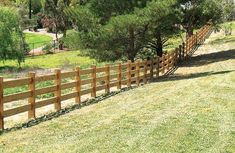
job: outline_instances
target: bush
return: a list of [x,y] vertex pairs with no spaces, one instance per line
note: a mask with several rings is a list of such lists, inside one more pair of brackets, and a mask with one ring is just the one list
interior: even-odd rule
[[48,43],[48,44],[44,46],[42,50],[44,51],[42,52],[45,52],[47,54],[53,54],[53,52],[54,44],[50,43]]

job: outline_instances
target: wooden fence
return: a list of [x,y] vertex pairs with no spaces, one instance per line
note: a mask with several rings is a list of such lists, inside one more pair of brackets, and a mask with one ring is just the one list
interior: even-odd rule
[[[110,92],[110,88],[115,87],[119,89],[123,87],[131,87],[134,83],[138,86],[142,83],[146,83],[153,78],[157,78],[176,66],[177,62],[184,60],[199,44],[203,42],[210,33],[212,28],[209,24],[200,29],[197,33],[186,40],[187,41],[173,51],[160,57],[147,61],[142,61],[138,60],[135,62],[128,61],[127,63],[120,63],[113,65],[107,65],[104,67],[97,67],[94,65],[89,69],[80,69],[78,66],[75,71],[63,72],[59,69],[55,70],[54,74],[38,76],[33,72],[29,73],[28,77],[14,80],[6,81],[0,76],[0,129],[4,129],[4,118],[19,114],[24,112],[28,112],[28,118],[31,119],[36,117],[35,113],[38,108],[53,104],[56,111],[61,110],[61,102],[74,98],[77,104],[82,104],[81,97],[90,93],[91,97],[96,97],[97,92],[103,90],[107,93]],[[27,98],[29,104],[13,108],[4,109],[4,104],[10,103]],[[21,87],[19,86],[27,86],[28,90],[23,92],[8,95],[4,95],[4,91],[9,88]],[[52,81],[54,82],[52,86],[41,88],[36,88],[38,84],[47,81]],[[47,94],[49,93],[53,93],[53,97],[41,100],[36,97],[40,95]],[[70,78],[70,82],[63,83],[62,79]],[[69,93],[62,94],[65,89],[71,89]]]

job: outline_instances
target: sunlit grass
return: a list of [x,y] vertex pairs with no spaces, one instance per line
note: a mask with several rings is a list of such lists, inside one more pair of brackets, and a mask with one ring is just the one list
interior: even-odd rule
[[29,33],[25,33],[26,44],[27,42],[29,45],[30,50],[40,47],[41,47],[49,43],[53,40],[52,37],[45,35],[37,34]]

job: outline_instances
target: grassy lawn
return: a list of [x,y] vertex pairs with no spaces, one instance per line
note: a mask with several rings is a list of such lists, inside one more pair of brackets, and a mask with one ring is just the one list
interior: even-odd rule
[[230,41],[225,45],[231,47],[225,49],[220,45],[213,46],[205,45],[199,50],[201,54],[192,58],[178,69],[175,74],[166,79],[137,88],[120,94],[93,105],[88,106],[65,115],[30,128],[4,134],[0,136],[0,152],[65,152],[105,152],[168,152],[186,152],[219,153],[224,152],[231,153],[235,153],[235,66],[234,64],[235,60],[234,47]]
[[[103,64],[101,63],[97,63],[96,60],[92,59],[88,57],[82,56],[80,55],[80,51],[68,51],[70,52],[65,52],[54,54],[43,55],[32,57],[26,57],[25,61],[26,62],[22,63],[22,68],[23,70],[27,70],[29,69],[31,70],[55,68],[73,68],[77,66],[80,66],[81,68],[85,68],[93,64]],[[3,63],[1,61],[0,66],[0,75],[4,76],[5,77],[13,77],[19,72],[16,61],[8,60]]]
[[214,44],[221,44],[228,43],[230,42],[235,44],[235,21],[231,22],[227,22],[223,24],[220,25],[221,29],[222,28],[221,30],[224,34],[225,27],[230,27],[232,30],[232,35],[229,35],[225,36],[225,34],[221,36],[221,35],[218,36],[213,39],[213,41],[209,42],[213,45]]
[[31,50],[34,48],[42,47],[43,46],[47,44],[53,40],[52,37],[46,35],[42,35],[30,33],[25,33],[26,42],[29,44],[30,51]]

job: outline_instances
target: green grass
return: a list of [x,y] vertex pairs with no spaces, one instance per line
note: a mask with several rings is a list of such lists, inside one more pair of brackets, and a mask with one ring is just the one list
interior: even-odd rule
[[100,103],[88,106],[65,115],[29,128],[4,134],[0,136],[0,152],[65,152],[105,152],[162,152],[219,153],[223,152],[230,153],[235,153],[235,66],[234,45],[229,42],[230,47],[220,51],[222,45],[214,46],[205,45],[198,52],[205,52],[205,54],[191,59],[176,71],[175,75],[169,77],[158,82],[152,83],[115,96],[105,100]]
[[221,35],[217,37],[215,37],[213,41],[209,42],[212,44],[222,44],[231,42],[235,43],[235,34],[234,36],[235,30],[235,21],[231,21],[233,22],[227,22],[220,25],[222,29],[221,29],[223,32],[224,34],[225,27],[228,28],[228,27],[232,28],[232,35],[230,35],[224,36],[226,35],[221,36]]
[[[26,57],[25,61],[26,62],[22,63],[22,69],[25,70],[31,69],[29,70],[40,69],[59,68],[74,68],[77,66],[81,66],[79,67],[84,68],[88,67],[93,64],[97,64],[99,65],[103,63],[99,63],[95,60],[85,56],[81,56],[80,53],[80,51],[68,51],[70,52],[65,52],[54,54],[43,55],[31,57]],[[0,75],[4,76],[5,77],[14,77],[19,71],[23,71],[18,69],[16,61],[10,60],[8,60],[3,63],[0,63]]]
[[47,44],[53,40],[52,37],[46,35],[42,35],[30,33],[25,33],[25,37],[26,41],[29,45],[30,50],[32,50],[32,49],[41,47]]

